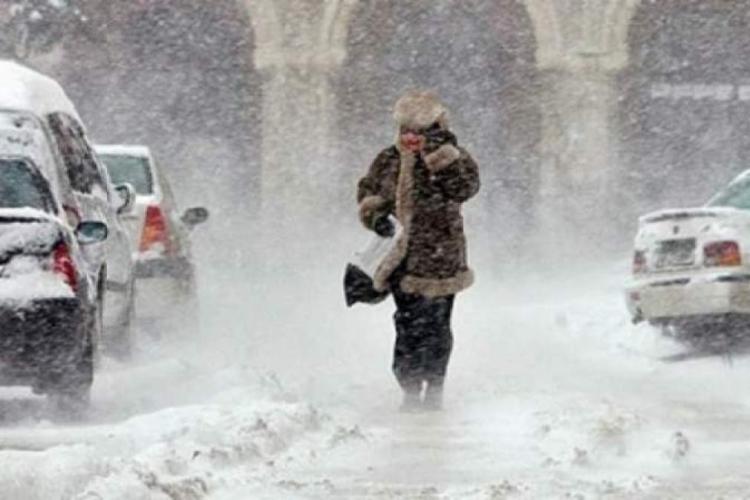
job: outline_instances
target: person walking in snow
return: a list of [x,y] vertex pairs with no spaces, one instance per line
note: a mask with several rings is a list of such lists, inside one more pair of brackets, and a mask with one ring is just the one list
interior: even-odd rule
[[394,298],[397,310],[394,316],[396,331],[393,371],[404,393],[403,411],[442,409],[443,387],[453,343],[451,318],[455,295],[473,284],[474,275],[468,266],[461,205],[478,192],[480,185],[478,167],[467,151],[458,145],[456,136],[448,130],[447,111],[436,95],[429,92],[419,91],[409,93],[400,98],[395,105],[394,117],[399,129],[396,144],[382,151],[371,165],[368,172],[358,183],[357,197],[360,219],[365,227],[383,236],[393,236],[394,228],[388,217],[394,215],[403,228],[393,249],[380,264],[373,278],[374,289],[381,291],[390,290]]

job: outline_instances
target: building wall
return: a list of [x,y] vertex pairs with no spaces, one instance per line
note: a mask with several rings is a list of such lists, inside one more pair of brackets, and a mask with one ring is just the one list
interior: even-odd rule
[[[560,0],[416,0],[410,3],[387,0],[219,0],[211,2],[165,0],[143,10],[120,12],[114,3],[100,2],[96,11],[117,18],[116,29],[103,31],[104,43],[73,39],[57,71],[102,141],[153,141],[162,153],[179,159],[179,167],[207,183],[226,182],[218,190],[238,200],[265,198],[271,214],[293,222],[298,216],[345,218],[351,209],[351,188],[371,157],[393,139],[389,109],[398,94],[409,87],[426,86],[440,91],[453,111],[453,126],[482,163],[486,187],[478,205],[484,227],[497,232],[497,241],[515,241],[532,226],[556,247],[557,238],[628,240],[637,213],[666,204],[695,204],[743,166],[749,135],[746,104],[750,102],[748,3],[713,0]],[[238,174],[223,182],[221,165],[231,163]]]
[[172,179],[182,204],[206,202],[220,210],[232,209],[256,214],[260,200],[261,77],[253,68],[253,32],[245,12],[232,0],[214,0],[210,2],[165,0],[142,7],[106,2],[88,6],[98,16],[91,20],[91,31],[71,34],[64,42],[64,56],[46,69],[60,80],[77,105],[96,142],[149,144]]
[[624,153],[629,174],[629,186],[634,194],[633,205],[641,209],[698,204],[704,202],[721,185],[749,166],[747,159],[750,150],[750,62],[747,57],[750,47],[750,3],[684,0],[666,0],[642,5],[630,28],[629,45],[631,56],[630,65],[620,80],[621,100],[619,131],[624,140]]

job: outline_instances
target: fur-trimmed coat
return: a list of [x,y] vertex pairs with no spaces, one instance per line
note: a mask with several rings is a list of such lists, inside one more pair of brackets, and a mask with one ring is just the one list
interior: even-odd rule
[[477,194],[480,184],[477,165],[465,150],[453,144],[444,144],[422,156],[400,151],[395,145],[382,151],[373,162],[367,175],[359,181],[357,197],[360,219],[366,228],[373,229],[375,221],[384,215],[395,214],[404,230],[392,253],[381,263],[374,277],[374,288],[382,291],[388,289],[391,275],[403,263],[399,271],[404,273],[399,286],[404,292],[429,297],[452,295],[469,287],[473,282],[473,273],[468,266],[461,204]]

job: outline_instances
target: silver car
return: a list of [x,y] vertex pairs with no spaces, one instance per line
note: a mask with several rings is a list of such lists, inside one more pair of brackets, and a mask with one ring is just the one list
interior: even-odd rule
[[89,272],[95,276],[100,299],[104,302],[100,308],[104,334],[103,338],[104,348],[118,358],[129,358],[133,347],[135,290],[135,266],[130,250],[130,237],[119,217],[132,208],[132,201],[117,194],[103,165],[96,156],[83,127],[74,116],[55,112],[47,118],[54,141],[54,147],[75,198],[68,205],[69,216],[83,220],[104,222],[109,229],[109,237],[103,244],[87,246],[84,251],[90,266]]
[[194,266],[191,255],[190,232],[197,225],[206,221],[209,215],[207,208],[195,207],[180,213],[168,181],[146,146],[96,146],[97,154],[106,165],[113,182],[117,184],[127,183],[135,187],[136,197],[133,211],[124,217],[133,244],[132,249],[135,256],[137,283],[136,306],[139,320],[147,324],[161,325],[177,322],[182,326],[195,323],[197,311],[197,299]]

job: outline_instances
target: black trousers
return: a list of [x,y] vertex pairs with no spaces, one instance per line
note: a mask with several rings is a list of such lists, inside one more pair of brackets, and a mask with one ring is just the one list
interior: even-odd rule
[[394,352],[393,371],[401,387],[406,391],[420,391],[423,382],[433,385],[441,385],[446,374],[453,343],[453,337],[451,327],[451,317],[455,295],[432,298],[404,293],[395,285],[392,290],[397,309],[394,318],[396,330],[396,339]]

